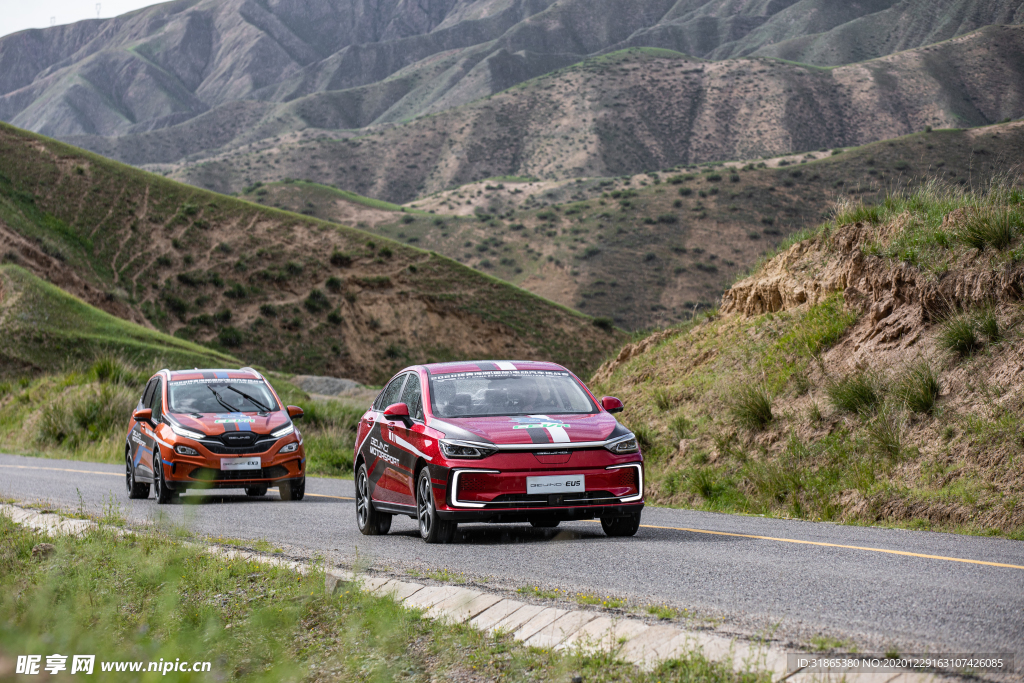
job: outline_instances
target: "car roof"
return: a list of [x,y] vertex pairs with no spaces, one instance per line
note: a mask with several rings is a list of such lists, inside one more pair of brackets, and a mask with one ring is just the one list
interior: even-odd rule
[[235,369],[196,369],[187,370],[166,371],[169,376],[169,381],[197,380],[224,379],[263,379],[261,375],[251,368]]
[[527,371],[525,370],[567,372],[566,368],[555,363],[538,361],[474,360],[476,361],[460,361],[428,364],[420,367],[425,368],[430,375],[436,375],[456,373],[498,371]]

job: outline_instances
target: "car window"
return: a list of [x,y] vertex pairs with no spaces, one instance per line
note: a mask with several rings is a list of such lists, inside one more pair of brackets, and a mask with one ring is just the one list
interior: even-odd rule
[[154,421],[159,420],[163,412],[162,381],[163,380],[157,379],[152,400],[152,418]]
[[393,380],[383,391],[375,405],[377,410],[382,411],[389,406],[397,402],[402,386],[408,374],[403,374]]
[[408,406],[410,417],[415,420],[423,420],[423,415],[422,396],[419,379],[418,375],[414,373],[409,375],[409,379],[406,384],[402,396],[401,401]]
[[158,378],[152,378],[146,386],[144,393],[140,402],[143,407],[148,408],[152,407],[152,400],[155,388],[158,382]]
[[488,415],[576,414],[597,412],[597,408],[574,378],[566,371],[481,371],[430,376],[430,386],[433,414],[442,417],[466,417]]
[[201,379],[172,381],[168,388],[168,411],[174,413],[200,413],[261,412],[265,410],[272,412],[280,408],[270,388],[263,380],[255,379],[235,378],[237,379]]

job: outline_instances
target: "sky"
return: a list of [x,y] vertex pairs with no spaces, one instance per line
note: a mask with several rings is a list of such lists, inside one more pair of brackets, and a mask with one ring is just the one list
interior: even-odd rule
[[31,28],[43,28],[51,26],[51,17],[57,25],[66,24],[97,17],[97,4],[100,5],[100,18],[108,18],[157,3],[153,0],[0,0],[0,36]]

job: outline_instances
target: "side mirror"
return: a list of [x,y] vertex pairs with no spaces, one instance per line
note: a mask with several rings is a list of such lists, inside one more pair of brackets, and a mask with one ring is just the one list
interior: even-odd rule
[[137,422],[143,422],[152,424],[152,410],[148,408],[141,408],[133,411],[132,418]]
[[408,426],[411,422],[408,406],[404,403],[396,403],[387,407],[384,411],[383,415],[388,421],[400,420]]
[[609,396],[605,396],[601,400],[602,407],[609,413],[618,413],[623,411],[624,407],[622,401],[617,398]]
[[293,420],[302,418],[304,414],[303,408],[292,405],[288,405],[287,408],[287,412],[290,418],[294,419]]

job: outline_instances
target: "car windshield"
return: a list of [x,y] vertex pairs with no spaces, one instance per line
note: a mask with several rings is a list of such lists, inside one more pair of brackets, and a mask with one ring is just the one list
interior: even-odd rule
[[590,414],[598,411],[584,390],[568,372],[548,371],[485,371],[430,376],[431,403],[433,412],[438,417],[460,417],[553,414]]
[[186,414],[277,411],[279,407],[274,395],[264,381],[253,379],[211,379],[171,381],[168,386],[168,412]]

